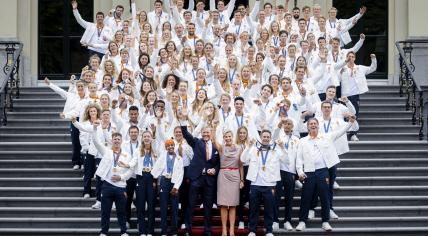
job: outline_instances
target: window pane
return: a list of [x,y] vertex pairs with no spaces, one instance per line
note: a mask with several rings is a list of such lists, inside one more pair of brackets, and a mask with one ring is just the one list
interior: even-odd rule
[[40,74],[60,74],[64,72],[63,63],[63,41],[62,37],[60,38],[40,38],[40,46],[39,50],[40,60],[40,68],[39,70]]
[[78,38],[71,38],[70,41],[70,69],[70,73],[74,74],[79,73],[81,73],[81,71],[84,66],[88,64],[89,56],[88,50],[84,47],[81,46],[80,41],[80,37],[76,37]]
[[338,9],[337,19],[346,19],[350,18],[358,13],[361,6],[367,6],[367,12],[349,32],[354,35],[358,35],[363,32],[368,35],[370,34],[375,35],[386,35],[387,21],[387,13],[388,5],[386,0],[382,1],[364,1],[360,0],[354,1],[343,1],[335,0],[333,5]]
[[63,6],[63,1],[53,0],[39,0],[39,31],[41,36],[56,36],[63,35],[64,28],[63,25],[63,19],[64,11]]

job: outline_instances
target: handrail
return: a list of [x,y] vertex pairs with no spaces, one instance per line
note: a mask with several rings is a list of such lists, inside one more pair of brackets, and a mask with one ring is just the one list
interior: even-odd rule
[[13,95],[18,99],[20,92],[19,88],[20,82],[19,68],[20,66],[20,58],[23,48],[23,43],[16,41],[0,41],[0,50],[4,50],[6,54],[6,62],[3,68],[4,76],[0,76],[0,94],[0,125],[7,125],[7,111],[13,110]]
[[[424,137],[424,128],[426,123],[428,125],[428,119],[425,124],[424,116],[424,97],[423,90],[416,80],[414,75],[415,67],[412,61],[413,44],[428,44],[428,40],[416,39],[412,40],[398,41],[395,44],[399,53],[399,57],[400,71],[399,78],[400,92],[399,90],[400,97],[407,94],[406,106],[406,110],[412,110],[412,123],[420,126],[419,134],[419,138],[421,141]],[[416,97],[418,93],[418,99]],[[428,141],[428,135],[427,138]]]

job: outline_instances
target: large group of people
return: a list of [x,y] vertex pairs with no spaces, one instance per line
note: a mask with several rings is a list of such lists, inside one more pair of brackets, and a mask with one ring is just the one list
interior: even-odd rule
[[[376,70],[376,56],[371,54],[371,66],[355,65],[356,52],[362,47],[365,37],[363,33],[352,48],[349,31],[366,12],[365,6],[354,16],[348,19],[336,19],[337,9],[333,7],[328,11],[328,17],[321,16],[321,5],[289,8],[289,0],[275,6],[268,2],[263,5],[257,0],[251,10],[248,6],[235,4],[235,0],[190,0],[188,9],[184,9],[184,0],[154,0],[153,11],[137,10],[135,0],[130,0],[131,18],[124,18],[125,6],[118,5],[106,15],[102,12],[97,12],[95,22],[85,21],[79,14],[77,1],[72,1],[73,14],[78,22],[85,30],[80,43],[89,50],[88,65],[83,68],[79,80],[72,76],[67,92],[45,78],[47,85],[67,100],[60,116],[71,121],[72,161],[74,170],[84,169],[83,198],[95,197],[96,201],[92,208],[101,210],[101,236],[108,235],[111,209],[115,207],[122,236],[126,236],[132,209],[136,207],[139,235],[154,235],[155,207],[160,207],[161,235],[176,235],[180,227],[189,236],[192,232],[194,209],[203,206],[205,235],[211,235],[212,207],[220,207],[222,236],[235,235],[235,221],[238,217],[238,229],[248,228],[250,236],[256,235],[260,210],[263,205],[265,234],[269,236],[278,228],[301,231],[306,228],[305,222],[314,217],[314,210],[319,199],[321,206],[322,230],[331,231],[330,218],[339,218],[333,207],[333,189],[341,188],[335,180],[339,156],[349,151],[348,140],[357,141],[359,104],[359,95],[368,91],[366,75]],[[299,223],[293,227],[291,216],[295,189],[301,189]],[[248,225],[244,224],[245,215],[249,216]],[[95,179],[94,193],[91,183]],[[278,211],[284,205],[285,211]]]

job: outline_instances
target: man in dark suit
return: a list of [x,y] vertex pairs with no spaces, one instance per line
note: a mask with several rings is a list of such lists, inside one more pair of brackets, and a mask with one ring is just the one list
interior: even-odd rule
[[181,126],[183,135],[187,142],[192,148],[194,152],[194,156],[190,163],[187,173],[187,176],[190,180],[189,199],[189,203],[187,211],[187,217],[186,221],[187,235],[191,234],[194,209],[197,199],[198,194],[202,192],[203,194],[204,216],[204,235],[211,235],[211,212],[215,197],[217,175],[220,163],[220,159],[218,151],[211,141],[212,131],[211,127],[204,127],[201,133],[203,138],[195,138],[189,133],[186,126]]

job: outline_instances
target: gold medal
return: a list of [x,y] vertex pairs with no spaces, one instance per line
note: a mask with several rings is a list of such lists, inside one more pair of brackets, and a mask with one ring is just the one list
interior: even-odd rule
[[115,166],[113,169],[113,172],[117,172],[118,170]]
[[105,142],[105,146],[108,146],[108,144],[109,143]]
[[262,166],[262,170],[265,171],[265,166]]

